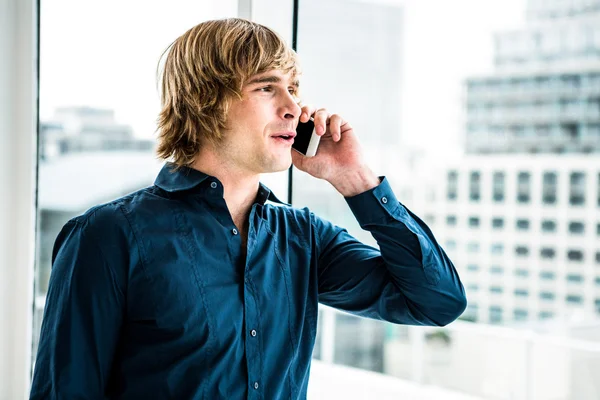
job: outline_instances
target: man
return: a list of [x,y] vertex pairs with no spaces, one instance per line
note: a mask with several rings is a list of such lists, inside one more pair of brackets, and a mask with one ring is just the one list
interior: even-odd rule
[[[385,178],[379,178],[365,165],[355,133],[349,123],[325,110],[297,104],[298,74],[295,54],[271,29],[239,18],[201,23],[174,41],[165,61],[162,79],[162,109],[159,119],[159,156],[169,160],[152,186],[92,209],[67,223],[58,236],[53,253],[53,267],[30,398],[41,399],[290,399],[305,398],[316,330],[318,302],[362,316],[403,324],[444,326],[458,317],[465,310],[465,291],[452,264],[424,223],[397,200]],[[259,181],[259,174],[285,170],[291,165],[332,184],[343,197],[363,228],[372,232],[381,250],[364,245],[338,227],[304,209],[266,203],[279,200]],[[291,149],[296,125],[312,116],[321,139],[316,157],[306,158]]]

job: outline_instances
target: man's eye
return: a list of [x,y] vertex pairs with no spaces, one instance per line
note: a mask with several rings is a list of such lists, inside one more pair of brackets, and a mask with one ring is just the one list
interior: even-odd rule
[[265,87],[259,88],[259,91],[267,92],[271,92],[272,91],[272,87],[271,86],[267,86]]

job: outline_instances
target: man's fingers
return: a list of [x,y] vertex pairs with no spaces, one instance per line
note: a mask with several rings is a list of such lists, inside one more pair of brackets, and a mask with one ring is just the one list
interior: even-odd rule
[[341,127],[344,122],[342,118],[337,114],[333,114],[329,119],[329,130],[332,137],[335,142],[338,142],[341,138]]
[[311,105],[302,105],[301,110],[302,110],[300,118],[300,122],[306,123],[309,120],[311,115],[315,112],[315,108]]
[[326,125],[328,122],[329,115],[326,109],[322,108],[321,108],[316,111],[314,115],[314,119],[315,127],[317,135],[321,136],[325,133],[326,129]]

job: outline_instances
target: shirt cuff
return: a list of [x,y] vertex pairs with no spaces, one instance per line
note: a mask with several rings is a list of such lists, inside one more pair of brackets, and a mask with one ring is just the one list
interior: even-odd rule
[[345,199],[354,215],[361,226],[375,222],[380,222],[388,217],[397,214],[397,209],[401,206],[395,195],[387,179],[383,176],[379,178],[381,183],[374,188],[359,194]]

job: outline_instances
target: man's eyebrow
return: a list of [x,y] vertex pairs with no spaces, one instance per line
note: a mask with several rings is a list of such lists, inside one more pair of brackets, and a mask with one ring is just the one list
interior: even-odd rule
[[[248,85],[264,83],[279,83],[281,82],[281,78],[271,75],[266,75],[268,76],[258,77],[250,80],[247,84]],[[295,87],[298,88],[299,86],[299,80],[293,80],[290,85]]]

